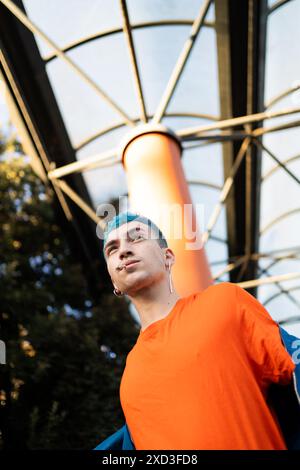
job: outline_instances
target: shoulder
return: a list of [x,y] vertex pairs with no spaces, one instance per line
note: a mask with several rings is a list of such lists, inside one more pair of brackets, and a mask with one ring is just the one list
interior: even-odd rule
[[229,282],[222,282],[217,284],[213,284],[209,286],[205,289],[194,294],[195,301],[198,306],[204,309],[212,310],[215,312],[224,313],[229,311],[233,312],[236,310],[237,300],[236,284]]
[[227,282],[222,282],[217,284],[213,284],[209,286],[204,290],[202,292],[198,292],[197,295],[200,296],[204,294],[210,297],[216,296],[220,301],[220,297],[226,300],[233,300],[237,303],[242,304],[249,304],[256,305],[259,303],[257,299],[246,290],[239,285],[235,283],[225,281]]
[[217,296],[218,298],[222,297],[231,298],[235,298],[236,300],[237,292],[237,288],[242,289],[234,283],[230,282],[223,282],[216,284],[212,284],[202,291],[197,292],[195,295],[199,298],[202,296],[207,297],[213,297]]
[[218,284],[209,286],[203,293],[206,291],[210,298],[215,298],[225,309],[225,306],[235,306],[230,310],[238,312],[238,318],[246,322],[246,324],[253,321],[260,321],[261,323],[272,324],[276,324],[276,323],[262,303],[245,289],[235,283],[227,282],[223,282]]
[[211,285],[203,291],[198,293],[199,297],[204,293],[207,297],[219,299],[217,301],[225,301],[227,302],[232,301],[241,307],[249,307],[253,309],[258,309],[266,313],[266,310],[256,297],[255,297],[246,290],[239,285],[235,283],[229,282],[222,282],[220,283]]

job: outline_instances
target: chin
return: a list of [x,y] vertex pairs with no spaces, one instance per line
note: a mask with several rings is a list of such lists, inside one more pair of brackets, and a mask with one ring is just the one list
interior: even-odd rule
[[139,282],[135,282],[125,287],[125,292],[129,293],[128,294],[128,295],[135,294],[140,290],[144,289],[146,287],[144,283],[141,281]]

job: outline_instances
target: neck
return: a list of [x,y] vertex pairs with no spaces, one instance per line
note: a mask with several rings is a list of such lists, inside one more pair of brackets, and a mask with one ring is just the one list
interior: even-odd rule
[[167,316],[174,306],[180,297],[174,288],[171,294],[168,283],[161,285],[156,285],[145,288],[138,292],[132,296],[128,296],[134,305],[139,315],[141,324],[141,331],[144,331],[150,324]]

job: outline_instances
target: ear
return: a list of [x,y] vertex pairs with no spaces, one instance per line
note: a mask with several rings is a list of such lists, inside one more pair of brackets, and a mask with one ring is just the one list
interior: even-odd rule
[[165,257],[166,261],[172,265],[174,264],[175,260],[175,256],[172,250],[169,247],[165,249]]

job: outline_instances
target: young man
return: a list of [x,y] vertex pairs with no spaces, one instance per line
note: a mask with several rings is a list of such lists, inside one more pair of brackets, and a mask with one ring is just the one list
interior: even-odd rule
[[140,318],[141,328],[137,341],[128,355],[120,386],[120,401],[135,449],[160,450],[204,449],[247,450],[256,449],[287,449],[286,444],[278,421],[267,400],[267,392],[272,383],[286,385],[292,381],[295,364],[282,343],[278,325],[260,303],[244,289],[230,282],[223,282],[181,298],[172,285],[171,269],[175,262],[175,256],[160,230],[150,220],[135,214],[123,213],[110,221],[105,232],[103,248],[108,270],[117,295],[127,295],[136,308]]

